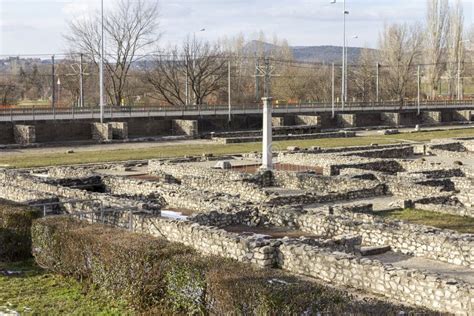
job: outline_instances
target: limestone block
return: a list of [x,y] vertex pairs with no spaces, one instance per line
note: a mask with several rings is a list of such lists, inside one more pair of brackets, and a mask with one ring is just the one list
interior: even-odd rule
[[172,123],[173,134],[176,135],[185,135],[195,137],[197,137],[199,133],[198,126],[198,121],[196,120],[173,120]]
[[22,145],[31,144],[36,142],[36,131],[35,126],[27,125],[15,125],[14,128],[14,138],[16,143]]
[[128,139],[128,123],[126,122],[111,122],[112,130],[112,135],[113,139]]
[[92,139],[96,141],[109,141],[113,139],[113,129],[111,124],[109,123],[92,123],[91,127],[92,129]]
[[442,122],[442,116],[440,111],[425,111],[421,113],[421,117],[422,121],[424,124],[433,125],[437,125]]
[[300,115],[296,115],[298,116],[295,116],[295,124],[298,125],[303,125],[320,126],[322,125],[321,116]]

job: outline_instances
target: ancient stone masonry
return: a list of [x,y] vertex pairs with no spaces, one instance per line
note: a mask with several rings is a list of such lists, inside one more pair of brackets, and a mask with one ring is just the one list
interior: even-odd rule
[[10,191],[17,187],[19,195],[15,196],[12,195],[6,196],[6,191],[0,192],[0,198],[9,199],[15,201],[22,202],[25,195],[28,196],[27,192],[20,193],[22,188],[26,188],[37,195],[46,194],[46,196],[52,195],[57,197],[62,201],[74,200],[79,202],[74,203],[75,207],[79,207],[83,210],[95,210],[98,204],[105,208],[115,207],[120,209],[127,208],[139,210],[159,212],[160,208],[164,204],[164,200],[158,197],[152,203],[145,203],[137,201],[121,199],[101,193],[89,192],[51,184],[41,181],[41,178],[36,178],[33,176],[5,171],[0,173],[0,184],[10,187]]
[[438,111],[427,111],[421,113],[421,117],[423,124],[432,125],[437,125],[442,122],[442,113]]
[[27,125],[14,125],[13,129],[14,135],[15,143],[22,145],[32,144],[36,142],[36,133],[35,126]]
[[172,123],[173,135],[184,135],[194,137],[198,136],[199,132],[198,125],[198,121],[194,120],[173,120]]
[[299,115],[295,116],[295,124],[298,125],[306,125],[321,126],[322,124],[321,120],[321,116],[308,116]]
[[311,190],[320,193],[326,193],[337,192],[342,193],[350,191],[373,188],[381,184],[379,181],[355,179],[351,176],[336,176],[334,177],[322,176],[310,173],[283,172],[279,171],[275,173],[275,181],[277,185],[291,189]]
[[[469,315],[474,313],[474,235],[388,219],[385,214],[406,207],[465,216],[473,216],[474,173],[467,157],[474,148],[472,141],[457,140],[442,142],[407,145],[360,146],[351,148],[309,149],[290,148],[277,154],[274,172],[259,172],[260,154],[256,153],[222,157],[204,156],[93,165],[54,167],[28,170],[0,170],[0,198],[32,204],[54,201],[68,203],[57,210],[90,221],[101,221],[110,225],[160,237],[187,245],[206,255],[215,255],[266,268],[275,268],[316,279],[344,288],[354,288],[412,305],[433,309],[440,312]],[[465,155],[461,162],[455,164],[443,156],[444,152]],[[111,211],[103,216],[101,210]]]
[[472,299],[474,295],[474,286],[458,281],[429,274],[422,271],[417,271],[385,265],[378,261],[365,258],[359,258],[354,255],[340,252],[331,252],[324,248],[300,244],[285,243],[278,248],[278,264],[282,269],[303,275],[322,279],[326,281],[344,286],[350,286],[361,289],[369,289],[373,292],[419,306],[429,307],[440,311],[462,315],[468,315],[474,311]]
[[369,214],[341,211],[330,213],[325,209],[316,209],[298,218],[298,226],[303,230],[317,235],[334,236],[347,234],[362,236],[363,243],[367,245],[390,245],[392,249],[399,252],[464,266],[474,269],[474,235],[463,236],[452,232],[419,225],[408,224],[400,221],[385,220]]
[[113,129],[111,124],[109,123],[92,123],[91,126],[92,139],[96,141],[109,141],[113,139]]
[[126,122],[111,122],[112,132],[112,138],[115,139],[120,139],[124,140],[128,139],[128,123]]
[[152,217],[135,216],[135,230],[147,233],[156,236],[161,236],[171,241],[178,242],[191,246],[204,254],[221,256],[234,259],[243,262],[254,263],[263,267],[270,267],[274,265],[275,261],[275,247],[280,243],[274,241],[255,236],[242,237],[234,233],[230,233],[220,229],[210,227],[202,226],[196,223],[170,220]]

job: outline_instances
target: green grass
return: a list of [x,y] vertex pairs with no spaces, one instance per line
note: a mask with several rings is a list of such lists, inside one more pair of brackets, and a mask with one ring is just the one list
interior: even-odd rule
[[461,129],[457,129],[438,131],[432,131],[412,133],[405,133],[393,135],[386,136],[386,138],[393,140],[398,140],[421,141],[428,141],[434,139],[450,138],[463,137],[474,137],[474,128],[465,128]]
[[[59,153],[43,153],[39,154],[29,153],[25,153],[0,157],[0,165],[7,165],[13,168],[23,168],[58,165],[134,160],[142,160],[156,158],[162,158],[197,155],[201,155],[205,153],[211,153],[217,155],[230,154],[234,154],[257,151],[261,152],[261,143],[246,143],[244,144],[231,144],[227,145],[217,144],[195,145],[181,145],[159,146],[142,149],[107,150],[106,147],[102,150],[98,151],[78,152],[73,154]],[[318,146],[327,148],[334,147],[354,146],[369,145],[373,143],[382,144],[391,144],[400,143],[406,141],[426,141],[438,138],[465,137],[474,137],[474,128],[457,130],[413,133],[406,133],[397,135],[383,136],[373,136],[350,138],[340,138],[274,142],[274,150],[283,150],[290,146],[298,146],[302,148],[313,146]]]
[[[0,165],[8,165],[14,168],[20,168],[72,164],[104,162],[113,161],[138,160],[144,159],[161,158],[197,155],[201,155],[205,153],[211,153],[215,155],[234,154],[257,151],[261,151],[261,143],[246,143],[244,144],[233,144],[227,145],[217,144],[195,145],[182,145],[160,146],[138,149],[105,150],[98,151],[78,152],[73,154],[59,153],[47,153],[35,154],[25,153],[0,157]],[[282,150],[290,146],[308,147],[313,146],[331,147],[346,146],[369,145],[375,142],[379,144],[396,143],[401,142],[398,140],[385,139],[369,137],[362,137],[358,138],[349,138],[335,139],[313,140],[291,141],[276,142],[274,145],[274,150]]]
[[8,309],[16,311],[22,314],[45,315],[116,315],[132,314],[132,310],[129,309],[126,304],[113,298],[107,297],[92,288],[87,290],[79,282],[71,278],[48,273],[35,265],[33,260],[16,263],[0,263],[0,270],[21,271],[22,273],[17,276],[3,276],[0,273],[0,315]]
[[412,223],[426,225],[444,229],[448,229],[463,233],[474,233],[474,218],[469,217],[465,217],[421,210],[407,209],[403,210],[378,212],[376,214],[385,218],[401,220]]

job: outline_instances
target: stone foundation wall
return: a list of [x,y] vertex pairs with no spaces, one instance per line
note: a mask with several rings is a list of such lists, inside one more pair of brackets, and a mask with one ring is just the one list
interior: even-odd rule
[[277,171],[274,174],[276,186],[279,186],[291,189],[298,189],[315,191],[321,193],[337,192],[342,193],[350,191],[354,191],[363,189],[372,188],[380,184],[378,181],[374,181],[355,179],[349,176],[339,176],[331,177],[321,176],[309,173],[301,173]]
[[187,176],[191,175],[196,177],[209,178],[224,180],[239,180],[248,179],[250,175],[243,173],[229,170],[211,169],[207,167],[201,167],[201,166],[183,163],[164,162],[159,160],[150,160],[148,164],[148,172],[153,173],[165,173],[170,175],[177,179],[181,179]]
[[345,127],[355,127],[357,126],[356,122],[356,114],[338,114],[337,117],[337,122],[338,126]]
[[454,111],[453,112],[453,118],[452,116],[453,121],[471,121],[472,119],[472,114],[471,110],[456,110]]
[[474,235],[463,236],[452,232],[421,225],[410,224],[399,221],[385,220],[379,217],[366,214],[349,213],[344,211],[336,212],[329,214],[327,210],[316,211],[299,217],[298,226],[303,230],[319,236],[356,235],[362,236],[363,244],[382,246],[389,245],[395,251],[463,266],[474,268]]
[[471,301],[474,296],[474,287],[461,281],[456,281],[419,271],[393,267],[389,265],[385,265],[378,261],[365,258],[358,258],[354,255],[338,252],[333,252],[317,247],[299,244],[285,243],[279,247],[278,265],[283,269],[301,275],[317,278],[334,284],[362,289],[414,305],[459,315],[466,315],[474,313],[474,307]]
[[32,144],[36,142],[36,133],[35,126],[29,125],[14,125],[13,130],[14,135],[15,143],[22,145]]
[[198,122],[197,120],[173,120],[172,123],[173,135],[185,135],[193,137],[197,137],[199,135]]
[[453,178],[452,180],[455,186],[456,190],[460,191],[458,192],[460,193],[456,194],[456,198],[467,208],[471,210],[472,211],[468,213],[470,213],[474,212],[474,178]]
[[[0,184],[13,188],[17,188],[17,197],[11,194],[7,197],[5,192],[0,191],[0,198],[5,198],[10,200],[19,202],[36,198],[36,196],[46,194],[46,196],[54,196],[63,202],[68,201],[79,201],[76,203],[72,203],[66,206],[71,207],[77,210],[98,211],[100,206],[107,208],[111,208],[121,209],[128,208],[136,210],[140,210],[158,212],[165,203],[162,197],[158,196],[151,202],[145,202],[123,199],[105,194],[101,193],[91,192],[50,184],[42,182],[40,178],[8,171],[0,172]],[[31,198],[29,195],[32,192],[34,193]],[[5,193],[5,197],[1,196]]]
[[[341,170],[347,168],[354,168],[379,171],[391,173],[396,173],[403,170],[398,161],[386,159],[378,159],[361,157],[357,157],[355,152],[345,155],[338,155],[324,154],[326,155],[307,153],[289,153],[283,152],[278,154],[278,162],[303,166],[322,167],[324,176],[332,176],[339,175]],[[366,154],[376,156],[393,155],[397,155],[397,150],[388,149],[387,151],[381,150],[373,154]],[[410,148],[407,152],[411,152]],[[400,153],[404,153],[403,149]]]
[[193,176],[191,177],[184,177],[181,183],[186,186],[196,188],[204,189],[208,191],[218,193],[222,192],[239,198],[246,201],[262,202],[267,201],[271,198],[269,194],[264,191],[262,191],[261,187],[255,184],[239,181],[224,181],[216,179],[202,178]]
[[196,223],[170,220],[154,217],[135,216],[134,219],[134,227],[136,231],[159,237],[163,237],[172,242],[178,242],[192,247],[198,251],[206,255],[214,255],[234,259],[241,262],[252,263],[262,267],[269,267],[273,266],[276,260],[275,241],[268,240],[254,235],[245,237],[212,227],[202,226]]
[[119,139],[124,140],[128,139],[128,123],[124,122],[111,122],[112,134],[112,138],[115,139]]
[[300,115],[296,115],[295,118],[295,125],[305,125],[318,126],[322,126],[321,116],[316,116]]
[[272,126],[277,127],[285,126],[285,118],[283,117],[272,117]]
[[385,113],[381,113],[381,117],[382,125],[391,126],[395,126],[393,127],[400,126],[400,113],[388,112],[383,112]]
[[[160,183],[153,181],[139,180],[121,177],[113,177],[109,176],[102,179],[107,192],[114,195],[127,197],[153,199],[157,196],[164,198],[166,207],[178,209],[192,210],[197,213],[205,212],[208,213],[216,210],[222,213],[228,213],[236,210],[236,205],[240,204],[239,200],[231,196],[220,194],[213,194],[209,192],[205,192],[200,188],[194,189],[174,184]],[[246,210],[244,206],[237,210],[241,212]]]
[[474,208],[468,208],[460,206],[452,206],[444,204],[417,203],[415,203],[414,208],[418,210],[422,210],[440,213],[459,216],[474,217]]
[[387,148],[370,150],[360,151],[356,151],[344,154],[341,155],[345,156],[356,156],[370,158],[397,158],[401,159],[411,157],[414,155],[414,146],[404,146],[406,147]]
[[423,124],[432,125],[437,125],[441,123],[442,121],[442,113],[438,111],[425,111],[421,113],[421,119]]
[[111,124],[109,123],[92,123],[91,126],[92,139],[99,142],[104,141],[109,141],[113,139],[113,129]]

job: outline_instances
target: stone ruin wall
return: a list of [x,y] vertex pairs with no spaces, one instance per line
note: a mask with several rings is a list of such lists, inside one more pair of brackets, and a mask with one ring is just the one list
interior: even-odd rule
[[445,312],[461,315],[467,315],[474,311],[471,299],[474,295],[474,287],[466,283],[419,271],[395,267],[365,258],[358,258],[353,255],[339,252],[331,252],[326,249],[299,244],[283,244],[278,249],[278,265],[283,269],[297,274],[321,279],[334,284],[368,290],[381,295],[418,306],[422,306]]
[[346,235],[361,235],[364,244],[376,246],[390,245],[394,251],[449,263],[474,269],[474,235],[467,235],[463,236],[457,233],[426,226],[406,223],[401,221],[387,220],[368,214],[359,214],[352,212],[341,211],[330,214],[325,209],[317,211],[298,217],[298,227],[307,232],[317,235],[329,236]]
[[[133,214],[130,222],[135,231],[154,235],[191,246],[202,253],[221,256],[265,267],[277,266],[290,272],[318,278],[344,286],[351,286],[420,306],[436,309],[445,312],[473,311],[472,302],[468,302],[473,290],[472,285],[431,274],[391,266],[377,261],[356,258],[350,254],[343,254],[339,251],[351,249],[351,238],[347,238],[343,248],[327,246],[331,244],[321,240],[311,244],[303,240],[274,241],[254,236],[241,236],[212,227],[207,227],[191,221],[178,221],[147,215]],[[334,209],[332,214],[322,213],[293,214],[295,219],[302,229],[317,235],[325,235],[339,241],[341,235],[349,236],[360,235],[364,243],[373,244],[391,244],[394,250],[426,257],[455,264],[472,267],[473,249],[473,238],[430,228],[391,221],[381,221],[370,215],[353,213],[364,211],[367,207],[348,206],[343,209]],[[180,186],[167,183],[159,183],[158,188],[151,182],[114,177],[104,177],[103,181],[113,194],[130,196],[130,183],[134,183],[135,196],[141,194],[167,199],[173,194],[173,190]],[[14,183],[19,195],[25,195],[25,189],[20,193],[22,186],[41,192],[68,198],[75,197],[70,191],[83,191],[64,188],[42,182],[39,178],[6,172],[0,174],[0,181],[4,184]],[[237,222],[250,215],[246,214],[230,214],[226,220],[224,216],[214,214],[214,222]],[[128,204],[130,200],[111,196],[109,203]],[[213,222],[211,214],[200,214],[199,223]],[[124,217],[120,225],[128,224],[128,218]],[[187,188],[181,194],[185,194],[191,189]]]

